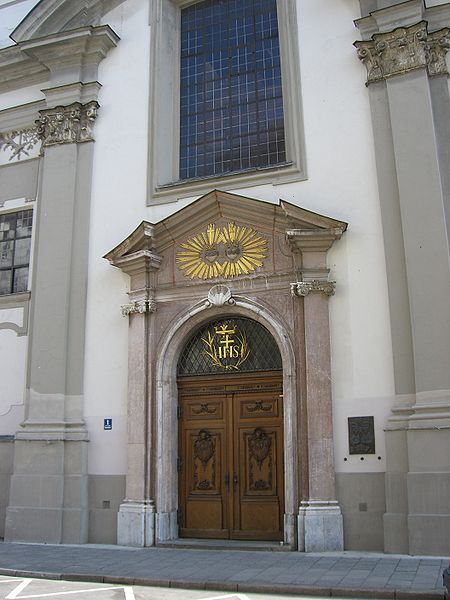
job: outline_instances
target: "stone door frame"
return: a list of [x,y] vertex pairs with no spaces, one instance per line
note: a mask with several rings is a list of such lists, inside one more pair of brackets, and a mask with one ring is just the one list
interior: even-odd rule
[[276,341],[282,357],[283,367],[284,438],[285,490],[284,527],[284,542],[295,547],[297,542],[296,525],[298,505],[298,488],[299,458],[295,449],[298,448],[296,369],[294,350],[288,333],[284,325],[271,311],[259,304],[245,297],[235,296],[233,306],[221,307],[211,307],[206,298],[184,313],[166,334],[165,340],[158,354],[155,375],[157,432],[156,441],[157,448],[154,472],[156,477],[155,500],[156,507],[155,522],[155,543],[178,538],[177,516],[178,502],[178,475],[176,465],[178,454],[178,425],[176,408],[178,403],[177,376],[177,366],[179,357],[189,337],[200,327],[211,319],[229,316],[240,316],[247,317],[259,322],[267,328]]
[[[118,513],[118,544],[147,547],[177,537],[178,480],[176,470],[178,436],[176,371],[178,359],[185,342],[194,330],[209,319],[229,315],[245,316],[262,323],[273,335],[281,352],[283,363],[285,458],[285,540],[291,547],[310,552],[343,550],[343,527],[341,510],[336,500],[335,482],[328,299],[334,294],[335,282],[328,280],[327,252],[346,230],[347,224],[281,201],[275,205],[215,190],[156,224],[144,221],[122,242],[104,257],[130,276],[130,302],[122,307],[122,314],[129,317],[128,392],[128,457],[125,498]],[[159,287],[158,270],[173,267],[173,244],[188,237],[195,229],[224,217],[258,227],[248,216],[256,214],[272,241],[277,239],[292,256],[291,270],[283,273],[261,271],[250,283],[243,279],[212,285],[206,298],[206,286],[165,284],[164,288]],[[192,306],[174,316],[162,342],[158,340],[158,303],[183,299],[183,305],[191,297]],[[263,291],[271,290],[270,306],[275,306],[278,292],[285,302],[289,285],[292,296],[292,323],[286,326],[277,310],[254,300]],[[267,286],[271,280],[276,282],[275,287]],[[230,289],[235,286],[236,297]]]

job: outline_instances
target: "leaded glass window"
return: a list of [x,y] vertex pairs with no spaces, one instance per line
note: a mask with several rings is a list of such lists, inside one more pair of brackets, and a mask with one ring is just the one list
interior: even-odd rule
[[27,290],[31,242],[32,222],[32,209],[18,212],[0,215],[0,295],[22,292]]
[[240,317],[233,318],[229,317],[210,322],[197,331],[187,343],[178,362],[178,375],[183,376],[207,374],[250,372],[258,371],[279,370],[283,367],[279,349],[271,333],[261,324],[251,319]]
[[181,74],[180,97],[180,180],[217,175],[286,163],[281,73],[277,15],[277,0],[205,0],[181,10]]

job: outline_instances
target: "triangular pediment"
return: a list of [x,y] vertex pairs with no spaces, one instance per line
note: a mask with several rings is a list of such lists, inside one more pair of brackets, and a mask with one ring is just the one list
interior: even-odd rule
[[208,225],[224,219],[237,222],[262,232],[276,232],[284,235],[290,231],[318,232],[337,231],[342,234],[347,229],[347,223],[308,210],[280,199],[277,204],[218,190],[214,190],[205,195],[155,224],[144,221],[124,240],[104,257],[113,264],[119,259],[142,251],[160,254],[171,245],[182,243],[189,237],[207,228]]

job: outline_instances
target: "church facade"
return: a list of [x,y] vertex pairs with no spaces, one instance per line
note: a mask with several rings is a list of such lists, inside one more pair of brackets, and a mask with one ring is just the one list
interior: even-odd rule
[[449,223],[450,94],[447,51],[450,46],[450,4],[440,1],[350,0],[87,0],[17,0],[0,3],[0,478],[0,537],[10,541],[58,543],[109,543],[145,547],[188,538],[276,541],[295,551],[371,550],[421,555],[450,553],[450,314]]

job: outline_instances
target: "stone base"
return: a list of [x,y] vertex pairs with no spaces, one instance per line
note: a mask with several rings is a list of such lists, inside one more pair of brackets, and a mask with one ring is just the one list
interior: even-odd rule
[[178,518],[177,511],[172,511],[170,512],[160,512],[156,513],[156,538],[157,542],[169,541],[178,538]]
[[312,552],[343,551],[344,547],[343,536],[343,520],[340,508],[336,501],[310,501],[308,502],[302,502],[299,510],[298,523],[298,528],[299,542],[298,547],[299,551]]
[[118,515],[117,528],[117,544],[123,546],[144,547],[153,546],[155,543],[155,510],[153,501],[147,502],[126,502],[121,504]]
[[83,440],[77,441],[65,439],[66,433],[62,428],[58,431],[55,425],[54,430],[40,433],[42,439],[35,439],[35,431],[29,439],[25,438],[27,431],[20,431],[21,437],[14,442],[14,469],[11,477],[9,503],[6,513],[5,528],[5,540],[10,541],[18,541],[48,543],[86,543],[88,539],[88,488],[87,465],[87,442]]
[[385,513],[383,517],[384,539],[384,552],[388,553],[409,554],[409,544],[407,522],[407,515],[400,513]]
[[5,528],[5,541],[13,542],[44,543],[56,544],[60,543],[69,544],[83,544],[87,543],[88,514],[86,510],[49,508],[8,507],[6,511]]
[[288,514],[284,513],[284,544],[289,545],[292,549],[296,549],[297,545],[297,516],[294,514]]

